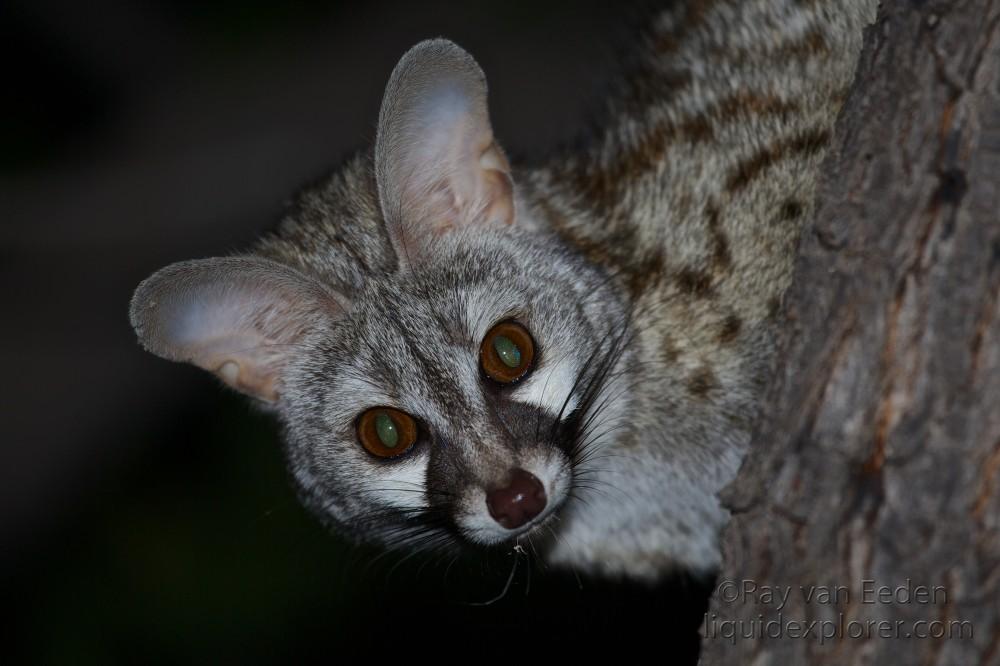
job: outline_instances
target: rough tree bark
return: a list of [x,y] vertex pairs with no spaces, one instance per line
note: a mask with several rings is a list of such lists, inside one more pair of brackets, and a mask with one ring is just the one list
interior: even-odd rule
[[[785,302],[790,323],[783,342],[783,366],[770,390],[767,413],[739,476],[723,495],[734,516],[724,538],[725,563],[703,627],[703,664],[953,664],[1000,663],[1000,163],[1000,1],[934,2],[887,0],[868,33],[854,86],[837,128],[837,150],[826,163],[815,227],[803,236],[796,281]],[[878,596],[885,585],[891,598]]]

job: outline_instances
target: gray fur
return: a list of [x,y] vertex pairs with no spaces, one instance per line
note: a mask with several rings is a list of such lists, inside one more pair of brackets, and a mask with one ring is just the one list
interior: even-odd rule
[[[781,297],[788,285],[799,231],[812,209],[815,174],[853,71],[864,24],[872,18],[873,2],[849,0],[828,3],[692,1],[654,17],[636,73],[612,107],[607,130],[583,153],[559,157],[544,167],[511,170],[488,125],[485,76],[469,55],[445,39],[421,43],[402,58],[387,86],[373,158],[357,156],[322,186],[305,193],[274,235],[260,241],[246,257],[175,263],[140,285],[132,302],[132,321],[143,344],[154,353],[214,370],[234,386],[270,403],[284,426],[287,455],[303,499],[320,517],[348,536],[404,549],[505,544],[528,537],[550,562],[594,573],[653,579],[675,570],[712,571],[719,563],[717,537],[727,517],[715,496],[741,463],[773,359],[772,341]],[[479,371],[478,345],[492,324],[512,317],[527,326],[539,346],[538,366],[514,387],[496,388]],[[550,500],[545,512],[522,530],[507,531],[488,517],[484,490],[502,483],[513,466],[528,469],[542,480]],[[382,405],[405,410],[421,422],[421,441],[401,459],[377,460],[357,444],[354,421],[366,408]],[[219,322],[185,329],[208,333],[200,343],[170,335],[177,319],[207,310],[235,313],[220,344]],[[249,340],[269,352],[263,356],[231,342]]]

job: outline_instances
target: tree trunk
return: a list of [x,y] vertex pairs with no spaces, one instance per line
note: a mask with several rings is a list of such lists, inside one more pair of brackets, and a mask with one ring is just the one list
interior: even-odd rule
[[803,234],[795,284],[786,297],[788,320],[782,358],[751,453],[723,498],[735,516],[724,535],[724,565],[703,626],[703,664],[953,664],[1000,663],[1000,130],[1000,3],[886,0],[867,35],[855,82],[837,129],[836,149],[826,163],[814,228]]

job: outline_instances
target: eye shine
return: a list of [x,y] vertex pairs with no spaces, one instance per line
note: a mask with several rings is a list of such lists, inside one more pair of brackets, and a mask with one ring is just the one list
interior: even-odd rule
[[514,321],[503,321],[494,325],[487,333],[480,346],[480,364],[483,371],[490,379],[500,384],[511,384],[523,378],[532,370],[536,352],[534,341],[526,327]]
[[375,425],[377,434],[379,439],[384,446],[388,448],[395,448],[399,442],[399,435],[397,427],[390,416],[385,412],[380,412],[375,419]]
[[358,441],[369,453],[381,458],[394,458],[405,453],[417,442],[418,427],[414,418],[402,411],[388,407],[373,407],[360,414],[356,425]]
[[517,345],[507,337],[502,335],[499,335],[494,338],[493,347],[504,364],[511,368],[518,368],[521,364],[521,352]]

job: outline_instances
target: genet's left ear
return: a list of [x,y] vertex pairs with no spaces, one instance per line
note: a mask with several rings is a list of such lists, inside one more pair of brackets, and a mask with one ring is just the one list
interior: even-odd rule
[[426,249],[440,235],[456,229],[485,224],[513,224],[515,216],[510,166],[503,152],[494,139],[487,108],[487,87],[483,71],[469,54],[449,40],[438,39],[421,42],[406,53],[395,67],[386,89],[381,108],[375,150],[375,167],[381,208],[395,249],[403,265]]

